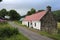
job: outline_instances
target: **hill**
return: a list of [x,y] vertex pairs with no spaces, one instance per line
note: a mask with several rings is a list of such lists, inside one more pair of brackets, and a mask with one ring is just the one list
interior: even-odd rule
[[55,10],[57,11],[53,11],[53,13],[57,21],[60,22],[60,10]]

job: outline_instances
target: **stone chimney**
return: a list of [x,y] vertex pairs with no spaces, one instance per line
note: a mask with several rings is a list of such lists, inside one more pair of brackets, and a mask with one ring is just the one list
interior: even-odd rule
[[50,11],[51,13],[51,6],[47,6],[47,11]]

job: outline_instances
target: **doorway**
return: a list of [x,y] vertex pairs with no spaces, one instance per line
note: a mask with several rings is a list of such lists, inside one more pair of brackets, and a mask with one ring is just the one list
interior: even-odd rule
[[28,28],[29,26],[29,21],[28,23]]

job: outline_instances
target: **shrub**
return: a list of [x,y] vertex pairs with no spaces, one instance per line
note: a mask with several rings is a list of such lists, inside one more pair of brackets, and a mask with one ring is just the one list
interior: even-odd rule
[[5,20],[0,20],[0,24],[7,24],[7,21]]
[[9,27],[1,27],[0,30],[0,37],[12,37],[10,36],[15,35],[19,34],[18,29],[17,28]]
[[60,34],[60,29],[58,29],[58,33]]

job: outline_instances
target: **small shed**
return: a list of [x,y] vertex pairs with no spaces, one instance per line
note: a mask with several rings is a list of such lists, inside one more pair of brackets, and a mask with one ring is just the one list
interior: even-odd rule
[[10,19],[10,16],[5,16],[5,19]]

